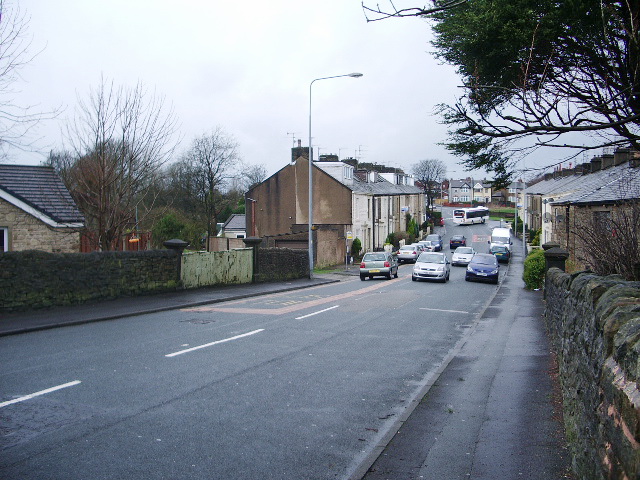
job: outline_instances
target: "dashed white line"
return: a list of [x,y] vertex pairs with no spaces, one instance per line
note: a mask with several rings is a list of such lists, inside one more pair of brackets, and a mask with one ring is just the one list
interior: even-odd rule
[[12,400],[0,403],[0,408],[13,404],[25,401],[33,398],[39,396],[59,390],[65,388],[77,385],[81,383],[81,381],[78,380],[70,382],[64,384],[53,387],[34,393]]
[[330,307],[319,311],[308,314],[303,316],[297,317],[294,319],[299,320],[304,319],[308,317],[309,317],[325,312],[339,307],[339,305],[335,305],[335,306]]
[[421,310],[435,311],[439,312],[456,313],[468,314],[469,313],[468,311],[448,310],[441,309],[425,308],[418,308]]
[[264,331],[264,329],[259,329],[247,333],[238,335],[224,339],[198,346],[176,352],[165,355],[165,357],[174,357],[182,354],[191,352],[200,349],[209,347],[215,345],[231,341],[241,338],[253,335]]

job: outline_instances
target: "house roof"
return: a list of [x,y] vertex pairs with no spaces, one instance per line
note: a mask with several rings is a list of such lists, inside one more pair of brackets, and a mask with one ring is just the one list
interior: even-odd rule
[[223,229],[226,231],[233,230],[242,231],[246,231],[246,216],[243,214],[232,214],[227,220],[224,224]]
[[377,178],[375,182],[368,182],[360,180],[358,177],[354,176],[354,180],[353,185],[344,185],[355,193],[378,195],[409,195],[422,194],[423,192],[419,187],[407,185],[398,185],[390,182],[380,176],[376,176]]
[[627,164],[582,176],[581,188],[551,204],[595,204],[608,203],[623,200],[637,199],[640,198],[640,169],[631,167]]
[[0,164],[0,197],[9,202],[48,223],[61,224],[75,224],[84,222],[84,217],[80,212],[65,185],[52,167],[4,164]]
[[604,203],[634,198],[638,198],[640,194],[640,169],[636,167],[631,167],[628,162],[591,173],[582,173],[565,176],[560,176],[541,181],[527,187],[526,193],[535,195],[559,197],[551,204],[589,204]]

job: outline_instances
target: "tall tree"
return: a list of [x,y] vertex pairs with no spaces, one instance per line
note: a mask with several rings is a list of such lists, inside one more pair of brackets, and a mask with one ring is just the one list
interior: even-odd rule
[[[638,15],[640,4],[638,0],[469,0],[432,14],[436,53],[439,59],[457,67],[465,90],[455,105],[440,105],[443,120],[451,129],[446,145],[469,169],[482,168],[494,173],[501,186],[509,182],[515,163],[522,157],[538,147],[571,148],[570,154],[576,155],[585,150],[619,145],[640,148],[640,44]],[[431,14],[417,11],[415,15]]]
[[444,120],[452,129],[447,147],[471,168],[485,167],[506,182],[516,161],[536,147],[572,147],[581,150],[620,145],[640,148],[640,41],[637,16],[640,6],[638,1],[565,0],[558,2],[554,0],[471,0],[458,8],[438,13],[434,29],[437,35],[435,42],[439,58],[457,66],[467,92],[454,106],[441,106]]
[[446,165],[441,160],[435,159],[426,159],[420,161],[412,166],[412,171],[415,178],[422,184],[424,193],[427,198],[427,204],[432,212],[435,200],[441,189],[442,182],[446,176]]
[[216,233],[216,223],[219,215],[226,206],[224,192],[230,179],[235,177],[240,161],[238,150],[238,144],[235,139],[224,131],[220,126],[210,133],[202,135],[194,139],[190,147],[182,156],[172,170],[181,177],[182,185],[176,186],[182,193],[185,203],[189,204],[202,223],[206,228],[208,238]]
[[93,232],[100,250],[114,250],[128,229],[134,225],[138,208],[142,220],[154,201],[149,194],[163,164],[169,160],[175,146],[171,141],[175,132],[176,119],[172,110],[166,108],[162,97],[150,95],[140,83],[133,88],[117,87],[103,79],[99,87],[90,91],[88,99],[79,101],[78,111],[68,130],[68,137],[73,149],[75,161],[70,164],[67,156],[51,157],[52,162],[58,161],[59,169],[65,171],[62,176],[86,219],[88,229]]

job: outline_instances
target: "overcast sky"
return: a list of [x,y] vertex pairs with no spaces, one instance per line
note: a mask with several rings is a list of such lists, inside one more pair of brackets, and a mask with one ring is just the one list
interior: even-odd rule
[[44,49],[22,72],[18,101],[38,105],[43,111],[61,105],[65,109],[58,119],[44,122],[40,129],[40,152],[26,153],[10,151],[9,162],[39,164],[50,149],[64,147],[62,131],[66,121],[73,116],[78,98],[86,98],[90,89],[99,86],[101,75],[119,85],[133,86],[138,82],[164,96],[179,118],[182,141],[177,152],[185,150],[194,137],[220,126],[237,140],[242,159],[249,164],[263,164],[270,175],[287,164],[294,137],[308,145],[309,84],[315,78],[361,72],[363,78],[338,78],[313,83],[313,143],[316,155],[330,153],[405,169],[422,159],[433,158],[446,162],[449,178],[469,175],[439,143],[445,139],[446,130],[433,109],[440,103],[452,103],[461,90],[453,67],[442,65],[431,55],[430,28],[426,21],[414,18],[396,19],[367,23],[359,0],[272,0],[268,1],[176,0],[22,0],[19,5],[30,15],[29,30],[33,38],[33,50]]

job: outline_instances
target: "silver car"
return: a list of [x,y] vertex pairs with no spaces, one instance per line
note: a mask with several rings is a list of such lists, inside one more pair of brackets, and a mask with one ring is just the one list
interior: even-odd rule
[[425,240],[423,240],[417,243],[423,247],[423,251],[435,251],[435,247],[431,241]]
[[451,258],[451,265],[459,265],[464,266],[468,265],[476,251],[471,247],[458,247],[453,254]]
[[418,258],[413,268],[412,276],[412,280],[415,281],[422,279],[438,280],[444,283],[449,280],[450,272],[450,264],[449,260],[445,254],[440,252],[422,252]]
[[392,279],[392,274],[396,279],[398,276],[398,265],[397,261],[393,255],[387,252],[368,252],[363,257],[360,266],[360,278],[363,282],[367,277],[371,279],[375,276],[383,276],[388,279]]
[[403,246],[398,250],[397,255],[397,259],[399,263],[403,263],[408,262],[415,263],[420,253],[418,249],[413,245],[406,245],[408,246]]

